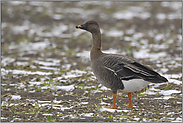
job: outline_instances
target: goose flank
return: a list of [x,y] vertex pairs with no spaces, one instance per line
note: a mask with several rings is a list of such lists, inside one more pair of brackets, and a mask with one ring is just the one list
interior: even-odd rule
[[92,34],[92,46],[90,54],[91,62],[91,67],[94,74],[100,83],[105,86],[111,89],[113,94],[113,105],[114,106],[110,107],[105,106],[105,108],[113,109],[117,109],[116,103],[117,91],[120,90],[127,93],[128,94],[129,102],[128,108],[132,108],[133,107],[132,102],[132,92],[145,88],[149,83],[159,83],[168,82],[168,80],[164,77],[159,74],[149,67],[140,63],[136,60],[130,57],[122,55],[116,54],[107,54],[102,52],[101,49],[101,35],[99,26],[97,22],[95,21],[87,21],[86,23],[81,25],[77,25],[76,28],[81,29],[88,31]]

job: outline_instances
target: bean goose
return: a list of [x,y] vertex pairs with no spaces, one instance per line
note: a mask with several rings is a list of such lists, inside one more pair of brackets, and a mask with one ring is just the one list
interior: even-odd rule
[[117,109],[116,103],[117,91],[119,89],[123,91],[128,93],[129,103],[128,108],[132,108],[133,107],[132,102],[132,92],[145,88],[149,83],[159,83],[168,82],[168,80],[164,77],[159,74],[152,69],[147,66],[140,63],[136,60],[130,57],[122,55],[116,54],[107,54],[102,52],[101,49],[101,35],[99,26],[97,22],[95,21],[89,21],[84,24],[80,25],[77,25],[76,28],[85,30],[91,33],[93,38],[91,51],[90,53],[91,63],[91,67],[94,74],[100,83],[105,86],[111,89],[113,93],[113,103],[112,107],[109,107],[105,106],[105,108],[113,109]]

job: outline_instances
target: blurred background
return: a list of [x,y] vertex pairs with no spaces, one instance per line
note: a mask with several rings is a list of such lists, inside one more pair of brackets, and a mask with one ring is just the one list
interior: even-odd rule
[[[182,2],[119,2],[105,1],[101,2],[95,1],[65,2],[40,2],[30,1],[32,2],[14,1],[10,2],[2,1],[1,18],[2,18],[1,43],[1,85],[3,112],[5,112],[1,120],[6,121],[39,121],[52,120],[47,115],[41,120],[32,118],[26,115],[22,116],[16,115],[17,119],[12,117],[17,113],[12,113],[6,109],[11,107],[5,103],[10,104],[18,99],[17,106],[19,102],[26,103],[28,98],[42,100],[61,100],[56,96],[70,94],[82,86],[87,85],[87,81],[96,81],[91,70],[89,56],[92,38],[90,33],[75,28],[77,24],[82,24],[89,20],[94,20],[98,22],[102,33],[102,50],[106,53],[116,53],[131,56],[150,66],[170,80],[182,81],[181,43],[182,41],[182,17],[181,13],[182,7]],[[181,84],[172,85],[172,90],[174,86],[174,92],[178,94],[176,98],[181,100]],[[90,84],[88,88],[94,86],[104,87],[97,82]],[[145,120],[149,121],[161,121],[161,117],[154,120],[150,120],[149,117]],[[70,121],[63,118],[53,121]],[[39,114],[34,113],[36,117],[40,117],[45,113]],[[172,116],[174,121],[179,121],[178,117]],[[97,121],[105,121],[103,117]],[[69,116],[63,112],[62,116]],[[83,76],[87,78],[79,78]],[[110,94],[110,90],[106,89]],[[16,108],[12,108],[17,112]],[[125,121],[131,120],[127,118]],[[139,121],[138,117],[135,121]],[[109,118],[111,121],[116,121]],[[24,110],[25,106],[21,109]],[[27,119],[22,117],[28,117]],[[91,121],[87,119],[85,121]],[[166,119],[165,121],[170,121]]]
[[[85,51],[89,51],[91,47],[91,34],[82,30],[78,30],[74,27],[79,24],[82,24],[89,20],[94,20],[98,22],[101,28],[102,36],[102,50],[111,50],[115,53],[127,54],[136,58],[150,58],[151,60],[155,59],[159,61],[159,57],[163,57],[180,58],[181,48],[181,42],[182,38],[181,33],[181,2],[109,2],[111,1],[103,2],[83,2],[32,2],[2,2],[2,60],[2,67],[8,65],[7,61],[22,64],[17,58],[29,57],[29,61],[38,60],[38,58],[56,58],[63,61],[63,67],[66,62],[71,65],[70,67],[81,69],[82,66],[77,63],[82,60],[76,57],[82,56]],[[67,56],[65,59],[67,59],[68,63],[63,60],[63,56]],[[85,55],[87,59],[89,58],[89,54]],[[69,61],[70,57],[72,57],[72,62]],[[84,63],[85,67],[89,64]],[[153,59],[150,55],[154,55]]]

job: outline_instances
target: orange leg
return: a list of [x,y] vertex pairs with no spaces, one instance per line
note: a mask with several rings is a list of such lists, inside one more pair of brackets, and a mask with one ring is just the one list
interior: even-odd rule
[[128,93],[129,103],[128,108],[132,108],[133,107],[132,102],[132,93],[130,93],[132,92]]
[[113,109],[117,109],[116,103],[116,99],[117,93],[115,95],[113,92],[113,106],[112,107],[104,106],[104,108]]

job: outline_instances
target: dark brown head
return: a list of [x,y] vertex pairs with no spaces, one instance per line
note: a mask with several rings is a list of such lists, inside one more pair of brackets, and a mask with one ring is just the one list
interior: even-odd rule
[[81,25],[77,25],[76,28],[83,29],[92,33],[97,32],[99,32],[100,31],[98,23],[95,21],[87,21],[86,23]]

